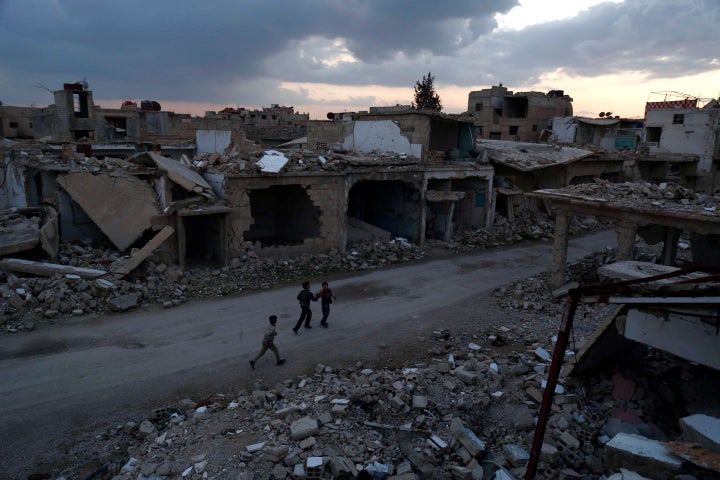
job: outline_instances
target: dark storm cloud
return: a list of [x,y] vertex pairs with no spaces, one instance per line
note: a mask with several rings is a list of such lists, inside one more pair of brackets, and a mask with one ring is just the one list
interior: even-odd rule
[[636,0],[618,4],[600,4],[570,19],[528,27],[520,31],[498,31],[494,15],[507,12],[519,2],[515,0],[456,0],[448,3],[435,0],[307,0],[302,2],[239,0],[194,1],[164,0],[111,2],[83,0],[0,0],[0,99],[7,104],[24,104],[46,93],[32,87],[37,82],[57,89],[61,83],[87,77],[97,98],[142,97],[179,101],[265,105],[272,103],[303,103],[306,92],[281,90],[281,82],[317,82],[346,85],[409,86],[431,69],[439,84],[486,85],[500,81],[510,85],[530,85],[543,73],[560,69],[572,75],[587,76],[643,70],[654,76],[671,77],[717,69],[719,13],[718,2],[691,0]]
[[[413,56],[422,51],[442,55],[472,42],[495,27],[493,19],[496,12],[505,12],[518,3],[514,0],[474,1],[458,0],[445,5],[435,0],[392,1],[344,0],[275,1],[235,0],[196,2],[169,0],[106,2],[71,0],[6,0],[0,4],[0,55],[4,60],[2,75],[6,77],[34,73],[54,78],[63,75],[74,77],[88,76],[95,85],[122,81],[139,84],[144,89],[154,90],[176,100],[211,96],[222,90],[222,83],[265,76],[266,58],[276,55],[310,36],[345,39],[354,56],[365,63],[376,64],[401,52]],[[288,70],[285,78],[296,81],[305,80]]]
[[485,45],[489,54],[488,64],[498,65],[508,82],[532,83],[542,73],[562,68],[568,74],[589,77],[633,71],[645,71],[652,77],[669,78],[700,73],[719,68],[720,40],[717,31],[720,20],[720,5],[716,2],[701,2],[694,0],[674,0],[664,1],[650,0],[628,2],[620,4],[600,4],[571,19],[532,26],[522,31],[506,32],[493,36]]

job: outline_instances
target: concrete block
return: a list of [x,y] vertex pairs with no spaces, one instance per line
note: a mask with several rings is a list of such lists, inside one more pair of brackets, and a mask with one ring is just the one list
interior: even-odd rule
[[423,410],[427,408],[428,404],[428,398],[424,396],[420,395],[414,395],[412,398],[412,408],[415,410]]
[[308,457],[305,467],[306,473],[306,478],[313,480],[322,478],[324,472],[324,468],[323,457]]
[[262,450],[266,458],[274,462],[278,462],[282,460],[289,452],[289,445],[266,445]]
[[301,440],[314,435],[318,434],[318,425],[317,421],[309,417],[304,417],[297,420],[291,424],[291,438],[294,440]]
[[401,396],[397,395],[396,395],[391,398],[390,403],[393,408],[397,409],[401,409],[406,405]]
[[303,450],[306,450],[312,447],[317,444],[315,437],[309,437],[299,442],[298,446]]
[[331,457],[327,463],[328,468],[333,478],[355,478],[358,472],[353,462],[343,457]]
[[563,431],[559,438],[562,443],[573,449],[577,449],[580,447],[580,443],[578,439],[573,436],[569,431]]
[[331,413],[332,417],[337,418],[346,416],[347,412],[347,406],[345,405],[333,405],[330,413]]
[[605,445],[605,467],[611,469],[618,469],[623,466],[632,465],[634,470],[640,474],[658,480],[668,480],[673,478],[676,474],[680,473],[682,462],[675,456],[660,442],[637,435],[620,433]]
[[695,414],[690,416],[685,417],[680,420],[680,425],[683,431],[682,438],[688,442],[697,443],[709,450],[715,452],[720,453],[720,419],[703,414]]
[[265,446],[267,442],[261,442],[259,443],[258,443],[246,446],[246,450],[250,453],[255,453],[261,450]]
[[484,442],[479,439],[471,430],[467,428],[463,428],[458,434],[458,440],[462,445],[474,457],[486,450],[486,446]]
[[304,465],[301,463],[299,463],[294,465],[293,472],[293,477],[297,479],[302,479],[306,478],[306,473]]
[[509,463],[512,467],[520,467],[524,466],[528,463],[529,459],[529,454],[526,450],[519,446],[511,444],[503,445],[503,453],[505,457]]
[[457,377],[465,383],[469,385],[473,385],[477,383],[479,376],[477,373],[466,370],[463,368],[459,368],[456,372]]
[[451,467],[450,472],[453,478],[460,480],[471,480],[472,476],[472,471],[465,467],[456,465]]

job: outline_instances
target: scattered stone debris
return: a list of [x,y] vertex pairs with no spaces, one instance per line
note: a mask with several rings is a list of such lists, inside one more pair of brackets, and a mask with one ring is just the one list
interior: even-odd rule
[[[278,284],[295,281],[311,275],[330,274],[342,271],[360,271],[422,259],[435,251],[466,252],[540,238],[552,238],[553,221],[541,212],[516,216],[516,222],[509,222],[498,214],[495,229],[460,232],[449,242],[430,241],[422,248],[401,238],[380,242],[350,244],[344,255],[335,249],[323,254],[308,254],[286,259],[260,258],[250,249],[241,257],[232,259],[226,267],[205,267],[182,270],[178,267],[164,264],[152,253],[143,256],[144,260],[124,277],[109,274],[95,279],[77,278],[76,271],[109,271],[132,261],[110,246],[94,248],[88,243],[77,241],[61,244],[57,264],[75,268],[64,275],[60,267],[55,275],[40,277],[25,273],[0,270],[0,295],[7,302],[0,314],[0,332],[14,332],[24,330],[30,325],[35,329],[38,320],[45,319],[57,322],[64,316],[96,315],[110,311],[119,311],[137,307],[144,308],[152,306],[173,307],[197,298],[220,297],[269,288]],[[575,233],[588,232],[609,225],[592,217],[579,217],[573,224]],[[34,269],[39,272],[41,263]]]
[[675,183],[662,183],[658,184],[625,182],[626,183],[615,183],[600,179],[595,179],[594,183],[589,183],[567,186],[557,191],[566,194],[589,197],[595,200],[602,200],[610,202],[616,205],[627,205],[637,208],[651,208],[657,210],[670,210],[694,212],[699,212],[716,215],[720,206],[720,196],[699,194],[692,190]]
[[[472,331],[439,330],[417,340],[416,349],[407,362],[383,367],[369,364],[318,365],[308,374],[269,385],[259,380],[240,392],[199,399],[179,399],[174,405],[155,408],[145,418],[133,419],[109,429],[98,436],[92,449],[72,453],[77,460],[55,478],[71,479],[98,472],[95,478],[118,480],[188,478],[239,479],[274,478],[337,479],[369,478],[395,480],[524,478],[544,383],[550,363],[548,356],[537,352],[552,352],[555,340],[550,333],[557,326],[564,299],[553,299],[544,274],[499,288],[491,294],[506,320]],[[697,409],[717,383],[701,367],[646,348],[631,362],[619,362],[582,379],[562,377],[542,447],[538,478],[680,478],[712,478],[700,463],[690,463],[673,453],[681,448],[668,440],[694,438],[719,420],[710,417],[679,419],[687,411]],[[580,309],[573,348],[577,348],[603,319],[608,307],[589,303]],[[574,280],[591,278],[598,265],[613,260],[611,251],[583,258],[569,269]],[[540,309],[505,297],[527,298],[533,304],[546,306]],[[566,361],[572,361],[573,351],[567,351]],[[696,446],[692,458],[700,457]]]

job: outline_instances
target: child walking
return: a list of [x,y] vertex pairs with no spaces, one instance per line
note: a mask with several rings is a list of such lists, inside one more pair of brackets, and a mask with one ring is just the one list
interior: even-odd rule
[[259,354],[254,359],[249,362],[252,369],[254,370],[256,361],[264,355],[267,350],[271,350],[274,354],[276,358],[276,365],[280,365],[284,364],[286,360],[281,358],[278,350],[274,343],[274,339],[278,334],[276,329],[277,319],[277,315],[271,315],[269,318],[269,325],[266,330],[262,342],[262,348]]

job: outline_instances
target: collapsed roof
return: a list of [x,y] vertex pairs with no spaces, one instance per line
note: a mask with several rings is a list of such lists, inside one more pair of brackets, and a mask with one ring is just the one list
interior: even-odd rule
[[582,149],[564,146],[521,142],[494,140],[484,140],[478,143],[478,147],[485,150],[490,160],[520,171],[531,171],[557,165],[567,164],[592,155],[594,152]]

